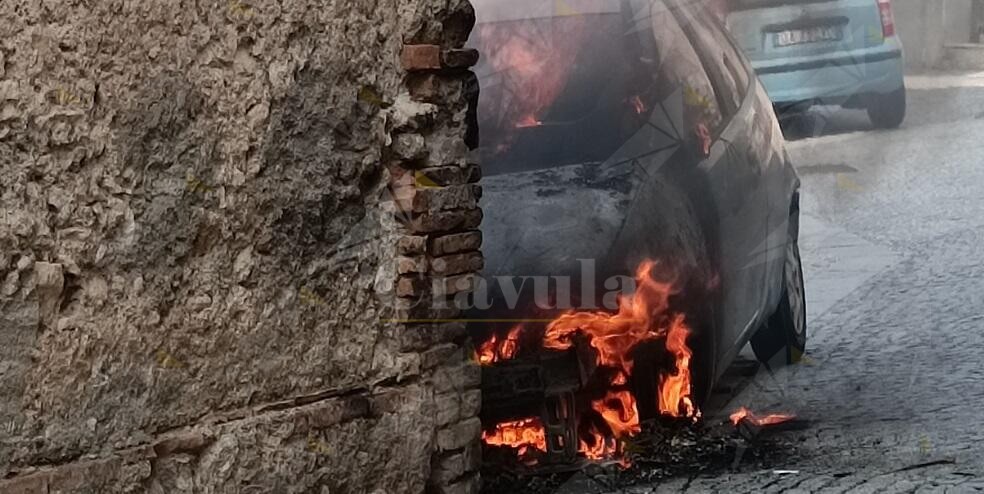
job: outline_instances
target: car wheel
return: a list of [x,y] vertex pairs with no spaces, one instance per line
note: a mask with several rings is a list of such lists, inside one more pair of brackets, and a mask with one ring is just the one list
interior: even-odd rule
[[887,94],[880,94],[872,96],[867,105],[867,112],[871,121],[876,127],[888,129],[900,127],[905,117],[907,101],[905,87],[903,86],[897,90]]
[[769,366],[780,364],[790,364],[799,362],[805,350],[806,342],[806,310],[805,287],[802,266],[798,244],[798,219],[799,213],[796,209],[790,217],[790,233],[786,245],[784,275],[784,288],[778,308],[752,338],[751,342],[752,348],[758,360]]

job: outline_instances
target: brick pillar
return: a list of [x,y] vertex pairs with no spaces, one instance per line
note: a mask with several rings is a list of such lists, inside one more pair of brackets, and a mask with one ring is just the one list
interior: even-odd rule
[[467,158],[474,145],[475,76],[467,69],[478,61],[477,51],[433,44],[407,44],[400,59],[407,72],[407,87],[410,98],[407,123],[394,133],[390,170],[395,213],[405,229],[398,245],[397,318],[404,320],[400,339],[402,352],[421,352],[421,367],[433,393],[436,424],[429,493],[478,493],[481,425],[478,416],[481,407],[480,370],[469,342],[453,298],[472,290],[483,263],[479,226],[483,216],[478,204],[481,195],[479,167]]

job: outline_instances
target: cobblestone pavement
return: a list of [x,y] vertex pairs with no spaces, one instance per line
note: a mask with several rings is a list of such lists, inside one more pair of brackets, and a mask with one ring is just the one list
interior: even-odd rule
[[861,126],[857,112],[834,113],[829,130],[850,132],[791,142],[789,148],[803,179],[803,256],[807,278],[810,341],[807,362],[769,374],[761,370],[751,384],[718,413],[720,417],[741,405],[765,411],[793,411],[811,424],[806,430],[783,433],[792,445],[788,460],[768,470],[738,470],[724,475],[674,480],[657,486],[640,487],[629,492],[975,492],[984,490],[984,197],[984,97],[983,85],[963,76],[923,77],[910,82],[911,115],[902,129],[893,131],[853,130]]

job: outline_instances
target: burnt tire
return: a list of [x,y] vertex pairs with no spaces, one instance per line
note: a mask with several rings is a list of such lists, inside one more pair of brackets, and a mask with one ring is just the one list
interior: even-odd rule
[[751,339],[751,346],[758,360],[769,367],[777,365],[798,363],[805,352],[807,334],[806,329],[806,303],[804,278],[798,243],[798,230],[799,215],[798,206],[794,204],[794,210],[791,214],[789,238],[786,243],[784,278],[784,287],[780,302],[776,310]]
[[879,128],[886,129],[891,129],[898,128],[904,120],[906,115],[907,99],[905,86],[886,94],[878,94],[871,96],[866,106],[866,110],[873,125]]

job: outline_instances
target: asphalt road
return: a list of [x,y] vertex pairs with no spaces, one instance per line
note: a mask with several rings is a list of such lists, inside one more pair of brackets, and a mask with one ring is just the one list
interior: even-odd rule
[[781,433],[791,446],[771,468],[747,467],[709,477],[689,478],[630,490],[638,492],[970,492],[984,490],[984,247],[984,74],[919,76],[909,78],[910,115],[901,130],[872,130],[863,112],[816,110],[824,123],[822,136],[790,142],[789,149],[803,180],[802,255],[807,278],[809,330],[808,362],[769,373],[763,370],[729,404],[711,412],[710,420],[719,420],[742,404],[761,411],[793,412],[810,423],[805,430]]

